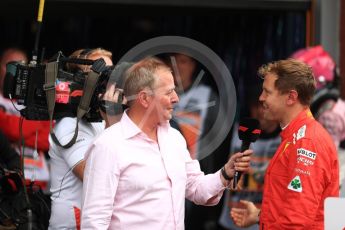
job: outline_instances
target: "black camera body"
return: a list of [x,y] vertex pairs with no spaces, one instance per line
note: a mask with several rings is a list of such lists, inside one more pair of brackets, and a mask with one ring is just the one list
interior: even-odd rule
[[[66,63],[85,63],[90,65],[99,60],[101,60],[104,64],[99,70],[99,76],[90,102],[89,111],[82,117],[89,122],[97,122],[102,120],[99,111],[100,100],[99,95],[104,93],[110,77],[113,74],[114,66],[105,66],[103,59],[99,59],[95,61],[90,60],[78,59],[61,58],[55,61],[58,63],[56,82],[55,80],[55,107],[53,115],[53,119],[59,119],[65,117],[77,117],[77,109],[82,96],[87,73],[80,71],[73,72],[66,70]],[[20,112],[22,116],[29,120],[49,120],[46,92],[44,88],[46,81],[46,69],[47,65],[38,65],[34,66],[26,65],[16,62],[12,62],[7,64],[6,74],[4,82],[4,96],[8,98],[16,100],[19,105],[26,106]]]

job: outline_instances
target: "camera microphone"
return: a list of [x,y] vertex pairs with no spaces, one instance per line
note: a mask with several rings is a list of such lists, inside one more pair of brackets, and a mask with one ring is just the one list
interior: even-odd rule
[[[261,133],[259,121],[255,119],[251,118],[245,118],[239,122],[238,135],[240,140],[242,140],[241,149],[240,151],[243,152],[248,149],[249,149],[251,143],[256,141]],[[234,179],[233,184],[233,188],[235,189],[241,176],[241,172],[235,171]]]

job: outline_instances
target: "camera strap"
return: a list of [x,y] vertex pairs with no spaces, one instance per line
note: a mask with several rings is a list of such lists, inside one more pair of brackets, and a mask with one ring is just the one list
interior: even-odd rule
[[101,74],[93,71],[89,71],[91,72],[88,72],[87,78],[84,84],[83,94],[80,101],[77,111],[77,120],[79,121],[89,110],[89,106],[96,87],[97,85],[98,77]]
[[58,71],[58,62],[50,62],[46,64],[45,75],[45,83],[43,86],[43,88],[46,93],[48,112],[50,124],[50,131],[51,135],[55,137],[53,130],[52,124],[53,120],[53,116],[55,105],[55,101],[56,93],[55,84],[56,78]]
[[55,104],[56,91],[55,86],[56,79],[58,71],[58,62],[51,62],[46,65],[46,81],[44,87],[44,89],[46,92],[48,111],[50,123],[50,134],[54,142],[58,145],[63,148],[68,148],[72,146],[76,141],[78,133],[78,126],[79,122],[84,115],[89,111],[89,107],[91,100],[93,94],[97,84],[98,78],[100,74],[96,72],[92,71],[89,72],[87,77],[84,83],[83,94],[80,100],[79,105],[77,111],[77,119],[75,131],[74,135],[70,141],[66,145],[62,145],[57,138],[53,130],[52,125],[53,116]]

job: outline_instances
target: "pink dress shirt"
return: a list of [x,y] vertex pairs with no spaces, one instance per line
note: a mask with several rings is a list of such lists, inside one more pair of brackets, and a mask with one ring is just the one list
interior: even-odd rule
[[82,216],[81,225],[82,229],[122,229],[129,230],[148,229],[152,230],[159,229],[184,229],[184,208],[185,198],[202,205],[216,205],[219,201],[225,188],[221,181],[219,171],[213,174],[206,175],[200,170],[199,161],[191,159],[183,136],[176,130],[170,127],[168,122],[159,126],[157,131],[158,137],[158,143],[152,140],[135,125],[125,112],[120,122],[105,130],[90,148],[86,155],[86,165],[84,175]]

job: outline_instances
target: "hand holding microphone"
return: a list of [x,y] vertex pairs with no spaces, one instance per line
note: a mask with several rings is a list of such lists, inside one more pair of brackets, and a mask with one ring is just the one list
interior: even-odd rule
[[[249,149],[251,143],[256,141],[261,133],[259,121],[255,119],[250,118],[246,118],[241,121],[240,122],[238,130],[238,135],[240,140],[242,140],[241,148],[241,152],[243,152],[248,149]],[[233,188],[235,189],[237,185],[242,173],[238,171],[235,171],[234,179],[233,184]]]
[[[258,120],[250,118],[246,118],[241,120],[239,125],[238,134],[240,140],[242,140],[241,152],[233,154],[225,166],[221,170],[222,175],[224,179],[229,181],[233,178],[233,189],[235,189],[241,176],[241,174],[249,169],[250,157],[252,150],[248,150],[251,142],[255,142],[258,138],[261,132],[259,128],[259,124]],[[236,166],[237,170],[234,170]]]

